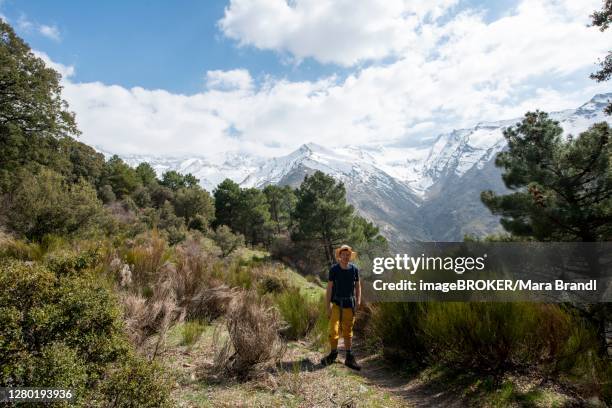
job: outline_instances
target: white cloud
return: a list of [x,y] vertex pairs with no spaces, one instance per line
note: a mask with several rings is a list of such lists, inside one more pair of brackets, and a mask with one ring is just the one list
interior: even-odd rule
[[28,19],[25,14],[21,14],[17,22],[17,27],[20,31],[28,33],[37,32],[45,37],[57,42],[61,41],[61,36],[59,28],[55,25],[39,24]]
[[[73,67],[66,67],[65,96],[75,113],[85,142],[119,153],[216,155],[229,150],[243,150],[262,155],[285,154],[308,140],[330,146],[372,143],[385,144],[433,135],[454,128],[472,126],[477,122],[521,117],[528,109],[557,110],[576,107],[596,93],[609,91],[609,84],[598,84],[588,79],[588,70],[594,68],[597,57],[605,54],[609,47],[607,37],[596,29],[587,27],[588,15],[598,6],[585,2],[579,7],[572,0],[524,0],[511,12],[492,22],[486,22],[481,14],[464,11],[430,24],[422,24],[420,31],[410,33],[412,41],[403,45],[408,47],[391,62],[356,70],[345,78],[329,77],[314,81],[293,82],[281,79],[269,78],[256,86],[247,70],[210,71],[205,74],[206,89],[194,95],[177,95],[162,90],[130,89],[98,83],[75,83],[70,77]],[[365,55],[358,41],[355,50],[347,49],[345,61],[359,60]],[[415,15],[430,21],[444,12],[425,9]],[[261,25],[279,18],[277,14],[267,14],[260,10]],[[371,25],[385,28],[385,20],[377,21],[373,12]],[[402,47],[391,47],[394,53]],[[324,7],[319,13],[328,13]]]
[[297,60],[312,57],[324,63],[334,63],[347,66],[366,60],[374,60],[400,54],[414,46],[418,46],[415,31],[426,21],[434,21],[448,11],[459,0],[434,0],[426,1],[398,0],[363,0],[356,3],[351,0],[297,0],[289,2],[284,0],[231,0],[219,25],[225,35],[238,41],[240,45],[251,45],[261,49],[267,49],[291,53]]
[[252,85],[252,79],[248,71],[244,69],[237,69],[228,71],[216,70],[208,71],[206,74],[206,84],[208,88],[221,90],[242,89],[249,89]]
[[598,93],[603,93],[610,92],[609,85],[607,88],[594,82],[592,84],[571,92],[561,92],[555,89],[549,88],[540,88],[535,91],[533,96],[526,98],[515,105],[505,109],[506,114],[506,118],[517,118],[521,117],[528,111],[535,111],[536,109],[548,111],[559,111],[567,109],[575,108],[586,102],[587,99]]
[[119,86],[110,86],[99,83],[74,84],[69,82],[65,84],[64,94],[70,104],[70,108],[76,112],[79,126],[83,133],[83,140],[91,144],[103,147],[109,151],[120,153],[176,153],[213,154],[231,146],[224,139],[224,129],[228,126],[227,121],[217,116],[208,103],[203,103],[201,95],[191,97],[173,94],[160,90],[146,90],[142,88],[125,89]]
[[54,25],[53,26],[45,25],[43,24],[38,27],[39,32],[44,36],[55,41],[60,41],[61,39],[60,33],[58,27]]

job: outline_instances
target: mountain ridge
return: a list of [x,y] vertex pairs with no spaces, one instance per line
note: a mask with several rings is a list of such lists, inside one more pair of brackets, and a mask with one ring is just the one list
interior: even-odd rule
[[[230,178],[244,187],[262,188],[269,184],[291,185],[297,187],[305,175],[319,170],[344,183],[347,189],[347,198],[363,216],[379,225],[383,234],[395,242],[418,240],[461,240],[464,234],[482,235],[499,230],[498,218],[491,215],[480,202],[480,190],[489,189],[501,193],[508,191],[501,181],[501,172],[493,164],[495,156],[507,146],[502,130],[519,122],[522,118],[494,121],[483,121],[470,128],[457,129],[438,135],[430,145],[417,148],[394,148],[382,145],[377,147],[353,145],[341,148],[324,146],[311,142],[305,143],[287,155],[271,158],[266,158],[229,151],[214,162],[202,156],[173,157],[128,155],[122,157],[131,167],[147,160],[160,176],[164,171],[174,170],[184,173],[191,173],[199,179],[203,187],[210,191],[225,178]],[[558,121],[566,135],[577,135],[594,123],[602,121],[612,122],[603,110],[612,93],[596,95],[577,108],[548,113],[550,117]]]

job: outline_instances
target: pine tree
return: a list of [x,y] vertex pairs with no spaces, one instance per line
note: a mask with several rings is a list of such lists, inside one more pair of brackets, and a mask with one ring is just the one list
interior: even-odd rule
[[175,211],[177,215],[184,218],[187,225],[198,216],[199,216],[207,225],[214,215],[214,208],[213,201],[208,192],[197,185],[189,188],[181,188],[175,193],[174,202]]
[[262,191],[256,188],[240,189],[236,214],[234,215],[233,226],[234,231],[243,234],[248,241],[252,244],[261,243],[269,244],[273,229],[273,225],[270,218],[270,213],[266,198]]
[[138,165],[135,170],[143,185],[149,187],[147,186],[152,186],[157,183],[157,179],[155,171],[151,165],[147,162],[143,162]]
[[[562,130],[557,122],[551,119],[543,112],[528,112],[521,123],[506,130],[504,134],[508,142],[508,150],[498,154],[495,165],[504,169],[503,180],[507,187],[516,191],[506,195],[497,195],[488,190],[481,194],[482,202],[494,213],[502,216],[501,225],[514,236],[526,237],[540,241],[610,241],[612,236],[612,128],[605,122],[595,124],[576,138],[571,137],[566,141],[561,139]],[[612,308],[610,303],[596,303],[586,304],[579,303],[571,305],[596,328],[602,355],[606,353],[606,326]],[[585,256],[590,272],[594,277],[601,272],[597,254]]]
[[118,198],[122,198],[135,190],[141,183],[140,178],[135,170],[128,165],[120,158],[116,154],[108,160],[103,171],[101,184],[104,185],[109,184],[112,188],[114,193]]
[[296,199],[294,191],[288,186],[267,185],[263,190],[270,210],[270,216],[277,234],[279,234],[284,230],[288,230],[290,226],[291,214],[295,205]]
[[295,241],[309,242],[320,247],[325,254],[325,258],[330,265],[334,262],[334,248],[349,238],[354,208],[346,202],[346,191],[343,182],[336,183],[333,178],[317,170],[312,176],[306,176],[296,192],[297,200],[296,207],[292,215],[292,219],[295,223],[292,238]]
[[171,190],[176,191],[181,188],[190,188],[199,185],[199,181],[196,177],[189,173],[184,175],[176,171],[172,170],[164,173],[162,176],[161,184],[166,187],[170,188]]
[[567,141],[562,140],[562,128],[544,112],[527,112],[521,123],[504,131],[504,135],[508,142],[508,150],[498,154],[495,164],[506,171],[502,176],[505,185],[516,192],[505,195],[498,195],[488,190],[481,194],[482,202],[495,214],[501,215],[501,225],[513,235],[531,237],[540,241],[606,241],[612,239],[612,145],[610,139],[612,131],[606,122],[596,124],[576,138],[571,138]]
[[234,218],[237,214],[239,209],[240,189],[239,185],[227,177],[214,189],[213,193],[215,204],[215,217],[214,226],[215,228],[220,225],[226,225],[235,230]]

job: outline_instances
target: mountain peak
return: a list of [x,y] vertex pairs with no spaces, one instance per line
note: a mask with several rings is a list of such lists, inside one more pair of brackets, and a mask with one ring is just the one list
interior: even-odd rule
[[608,93],[603,93],[594,95],[589,102],[600,103],[607,103],[609,99],[612,99],[612,92]]
[[300,148],[296,151],[302,154],[308,155],[312,154],[335,155],[336,153],[331,149],[325,146],[320,145],[313,142],[309,142],[300,146]]
[[327,150],[327,148],[323,146],[313,142],[309,142],[300,146],[300,150],[317,151]]
[[603,93],[594,95],[590,100],[579,107],[575,112],[579,114],[593,115],[598,112],[603,110],[606,105],[612,100],[612,93]]

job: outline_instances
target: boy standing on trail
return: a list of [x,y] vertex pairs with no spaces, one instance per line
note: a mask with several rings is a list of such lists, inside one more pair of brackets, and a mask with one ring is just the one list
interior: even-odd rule
[[329,337],[331,352],[320,361],[323,366],[329,365],[336,360],[338,353],[337,349],[339,337],[339,329],[342,329],[346,354],[345,365],[356,370],[362,369],[357,363],[351,350],[355,312],[360,305],[361,299],[361,287],[358,268],[354,264],[348,262],[356,257],[356,254],[349,245],[343,245],[335,250],[336,263],[330,268],[326,294],[326,302],[329,321]]

